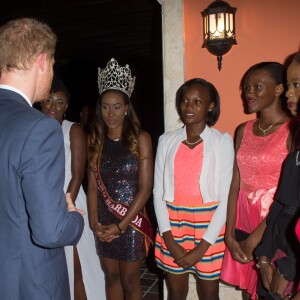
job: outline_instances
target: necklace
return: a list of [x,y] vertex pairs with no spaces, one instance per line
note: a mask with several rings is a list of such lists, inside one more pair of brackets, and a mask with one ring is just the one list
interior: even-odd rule
[[116,142],[120,140],[120,138],[115,138],[117,139],[110,138],[108,135],[108,138],[112,141]]
[[260,125],[260,118],[259,121],[258,127],[260,131],[261,131],[264,136],[268,130],[269,131],[282,117],[282,114],[278,119],[267,128],[266,129],[262,129]]
[[199,137],[199,139],[197,141],[193,142],[189,142],[187,138],[185,141],[188,145],[194,145],[200,142],[201,141],[201,137]]

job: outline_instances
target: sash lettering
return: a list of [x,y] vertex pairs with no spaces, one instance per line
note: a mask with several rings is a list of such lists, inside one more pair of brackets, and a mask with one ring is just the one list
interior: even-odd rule
[[[128,205],[122,203],[116,202],[110,197],[101,179],[100,174],[96,166],[93,171],[97,182],[98,189],[101,193],[107,206],[112,213],[120,219],[122,219],[126,214],[128,210]],[[151,244],[153,244],[153,233],[152,226],[148,218],[140,213],[131,221],[130,226],[131,226],[143,234],[145,238],[146,255],[147,255]]]

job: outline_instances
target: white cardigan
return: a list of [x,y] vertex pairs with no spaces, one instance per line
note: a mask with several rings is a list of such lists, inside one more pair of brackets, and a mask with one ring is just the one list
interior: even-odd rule
[[[206,126],[200,136],[203,140],[203,164],[199,182],[204,203],[219,201],[219,204],[209,225],[203,237],[209,244],[214,244],[222,228],[226,221],[227,206],[229,189],[231,182],[234,157],[234,150],[232,138],[228,133],[222,133],[215,129]],[[166,203],[166,201],[174,202],[174,158],[181,142],[187,138],[185,127],[179,129],[163,134],[159,139],[156,156],[155,165],[153,194],[154,200],[154,206],[160,234],[172,229],[171,228]]]

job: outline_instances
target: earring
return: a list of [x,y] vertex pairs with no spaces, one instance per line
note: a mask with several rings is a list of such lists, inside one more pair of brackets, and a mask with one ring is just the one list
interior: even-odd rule
[[125,112],[125,117],[127,114],[127,112]]
[[275,91],[275,95],[278,96],[279,95],[281,91],[280,92],[280,88],[277,88]]

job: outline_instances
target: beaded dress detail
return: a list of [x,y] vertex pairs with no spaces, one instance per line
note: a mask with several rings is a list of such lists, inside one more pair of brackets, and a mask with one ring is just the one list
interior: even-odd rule
[[[115,202],[119,202],[128,205],[130,204],[139,190],[139,165],[137,157],[131,152],[123,147],[122,142],[105,139],[101,155],[100,172],[101,179],[109,195]],[[95,238],[98,256],[108,257],[113,259],[127,261],[131,262],[141,260],[145,257],[145,252],[144,237],[142,233],[130,226],[128,226],[124,234],[121,234],[120,237],[109,243],[102,242]],[[109,210],[103,198],[103,195],[98,191],[98,205],[99,209],[98,214],[99,223],[106,224],[119,223],[120,219]]]
[[[274,133],[264,136],[256,136],[253,132],[253,126],[256,120],[251,120],[245,124],[244,135],[236,158],[240,176],[240,189],[237,202],[237,217],[236,228],[237,228],[249,233],[253,232],[256,228],[268,214],[269,208],[272,203],[277,187],[282,167],[282,164],[288,154],[287,145],[287,140],[289,133],[288,122],[284,123]],[[242,289],[246,289],[249,294],[251,294],[251,299],[256,299],[256,287],[258,273],[253,262],[243,265],[233,260],[229,251],[226,248],[221,275],[221,279],[231,284],[239,286]]]

